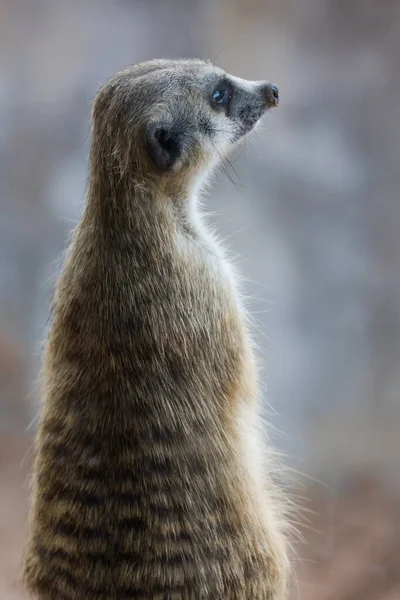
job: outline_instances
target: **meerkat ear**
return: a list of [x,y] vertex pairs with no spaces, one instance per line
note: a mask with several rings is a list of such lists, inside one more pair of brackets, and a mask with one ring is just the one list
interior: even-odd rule
[[158,169],[165,171],[171,170],[181,156],[182,147],[181,144],[180,136],[175,134],[172,129],[167,126],[160,123],[151,123],[147,126],[146,133],[146,143],[147,149],[152,160]]

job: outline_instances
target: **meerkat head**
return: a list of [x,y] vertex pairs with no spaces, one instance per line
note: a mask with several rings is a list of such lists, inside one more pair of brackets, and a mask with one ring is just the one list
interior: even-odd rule
[[212,64],[198,60],[154,60],[131,67],[115,75],[98,93],[93,110],[94,134],[101,141],[98,145],[105,155],[112,157],[114,170],[122,172],[133,167],[137,175],[167,182],[190,180],[203,175],[253,128],[267,110],[278,105],[279,93],[276,85],[262,81],[249,81],[232,76]]

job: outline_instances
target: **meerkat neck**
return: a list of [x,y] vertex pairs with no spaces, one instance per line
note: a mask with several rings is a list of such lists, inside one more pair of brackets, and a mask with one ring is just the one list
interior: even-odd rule
[[135,172],[124,173],[112,172],[106,177],[100,166],[93,166],[89,180],[84,218],[84,224],[95,223],[103,235],[110,236],[130,232],[137,236],[157,236],[160,240],[167,234],[178,228],[191,235],[198,233],[198,225],[200,221],[197,205],[197,191],[188,186],[180,189],[164,189],[150,181],[139,178]]
[[[126,174],[110,173],[107,178],[104,173],[98,175],[93,168],[88,184],[84,222],[96,225],[103,235],[120,235],[124,232],[132,231],[137,237],[142,232],[149,236],[156,227],[158,222],[166,222],[166,216],[156,188]],[[148,226],[152,223],[153,227]]]

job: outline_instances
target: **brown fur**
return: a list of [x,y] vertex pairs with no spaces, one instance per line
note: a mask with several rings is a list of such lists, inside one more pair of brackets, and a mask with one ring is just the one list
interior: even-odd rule
[[[199,145],[192,147],[184,167],[167,174],[157,172],[139,141],[148,114],[143,106],[148,74],[166,65],[186,74],[212,68],[199,62],[164,63],[143,64],[119,74],[101,89],[94,105],[91,161],[86,211],[78,227],[56,291],[53,318],[44,362],[43,411],[36,443],[35,478],[30,537],[25,560],[26,581],[33,594],[41,600],[275,600],[285,597],[287,570],[286,544],[272,492],[254,472],[250,463],[259,461],[249,450],[247,433],[256,419],[257,381],[253,352],[234,278],[222,255],[191,220],[186,209],[191,179],[207,160]],[[126,103],[133,82],[144,89],[137,93],[137,119],[133,122]]]

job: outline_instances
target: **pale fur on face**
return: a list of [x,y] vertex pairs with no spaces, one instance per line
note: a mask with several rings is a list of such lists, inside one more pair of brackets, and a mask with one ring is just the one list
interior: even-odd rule
[[[98,126],[100,119],[108,124],[105,133],[116,144],[112,151],[117,155],[122,147],[125,153],[123,160],[125,167],[133,160],[138,171],[149,174],[153,178],[184,179],[186,185],[197,188],[211,170],[258,122],[267,109],[277,105],[278,99],[271,92],[271,84],[260,81],[248,81],[231,75],[210,63],[197,60],[154,60],[128,68],[115,75],[100,91],[94,106],[94,127]],[[217,89],[225,90],[227,101],[220,105],[212,99]]]

